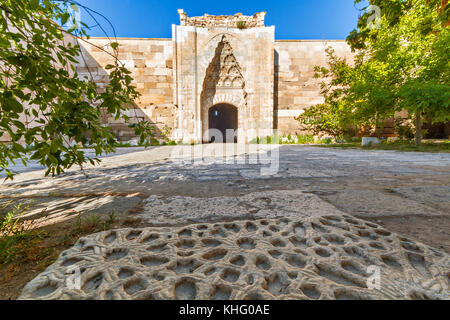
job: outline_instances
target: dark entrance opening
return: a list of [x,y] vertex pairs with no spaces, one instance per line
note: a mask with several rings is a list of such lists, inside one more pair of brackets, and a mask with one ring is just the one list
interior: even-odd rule
[[[237,108],[232,105],[228,104],[217,104],[209,109],[208,113],[209,119],[209,129],[216,129],[220,131],[222,135],[218,137],[215,136],[214,130],[210,130],[209,135],[209,142],[237,142],[237,134],[234,134],[238,128],[238,113]],[[227,137],[227,129],[234,129],[233,133],[229,132]]]

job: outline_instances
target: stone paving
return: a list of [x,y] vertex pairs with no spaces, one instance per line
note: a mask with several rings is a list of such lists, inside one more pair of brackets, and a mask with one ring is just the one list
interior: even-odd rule
[[325,214],[340,214],[341,212],[331,205],[319,199],[316,195],[304,193],[300,190],[286,190],[282,192],[276,191],[268,191],[249,193],[245,195],[236,197],[214,197],[201,199],[190,197],[175,196],[167,198],[159,196],[151,196],[144,200],[144,211],[139,215],[143,220],[156,225],[178,225],[189,222],[208,222],[229,220],[229,221],[247,218],[255,219],[285,217],[292,218],[302,217],[303,218]]
[[[122,229],[104,232],[81,238],[73,248],[62,253],[57,261],[25,287],[21,299],[240,299],[446,299],[450,298],[448,287],[450,264],[449,256],[422,244],[389,232],[377,225],[344,215],[292,220],[287,218],[240,221],[225,223],[189,225],[177,228]],[[80,275],[79,282],[68,282],[76,267]]]
[[[390,151],[342,150],[302,146],[269,146],[275,154],[260,159],[253,155],[258,153],[243,148],[217,144],[212,150],[215,157],[211,157],[215,163],[211,163],[210,158],[205,156],[203,161],[197,157],[191,157],[211,150],[211,146],[176,146],[153,148],[149,150],[129,153],[103,159],[102,164],[95,167],[87,166],[85,170],[90,179],[83,179],[85,174],[74,168],[54,179],[43,177],[42,172],[38,171],[17,175],[14,182],[3,186],[2,191],[8,193],[12,192],[29,194],[35,191],[42,192],[44,188],[49,191],[58,189],[62,192],[85,189],[87,184],[90,191],[104,191],[103,187],[124,188],[117,183],[125,182],[125,189],[139,191],[151,184],[167,181],[209,181],[241,179],[247,180],[260,179],[294,178],[305,179],[310,178],[365,177],[382,180],[384,176],[441,175],[448,177],[450,170],[450,153],[413,153]],[[262,162],[275,162],[274,174],[262,175],[262,169],[269,169],[271,165]],[[73,188],[59,188],[67,182],[74,183]],[[255,164],[250,161],[260,162]]]
[[[370,291],[354,291],[348,296],[383,298],[415,298],[424,297],[447,298],[449,267],[446,262],[437,262],[431,251],[446,259],[447,255],[440,249],[449,247],[450,237],[448,228],[449,210],[450,153],[412,153],[389,151],[345,150],[307,146],[267,146],[262,150],[252,150],[250,145],[209,145],[160,147],[107,157],[97,167],[87,166],[84,173],[74,168],[55,178],[43,177],[43,171],[23,172],[17,175],[14,180],[0,185],[1,200],[33,199],[36,214],[48,198],[50,204],[45,216],[55,223],[64,215],[68,218],[77,213],[94,213],[105,214],[114,209],[135,220],[140,228],[161,228],[161,234],[175,234],[179,228],[197,223],[213,224],[234,223],[242,227],[244,223],[268,218],[275,223],[281,219],[298,222],[320,219],[321,215],[341,216],[347,214],[372,221],[386,217],[407,219],[398,224],[408,224],[408,217],[436,221],[429,234],[418,234],[418,238],[408,239],[415,245],[405,248],[393,239],[408,238],[390,231],[394,244],[381,241],[383,246],[394,246],[405,272],[399,281],[410,284],[407,270],[416,270],[421,279],[416,289],[411,288],[391,296],[384,293],[370,295]],[[107,296],[105,291],[64,292],[65,297],[134,298],[145,294],[139,290],[131,294],[123,290]],[[269,291],[258,291],[258,295],[268,298],[303,297],[301,292],[292,291],[289,284],[286,294],[275,295]],[[203,287],[188,281],[189,290],[196,290],[196,298],[207,297],[206,291],[215,289]],[[242,291],[227,287],[230,298],[242,298],[251,293],[246,286]],[[338,298],[330,283],[329,288],[317,290],[322,298]],[[369,242],[360,237],[355,242],[366,253],[372,255]],[[433,249],[426,244],[435,234],[441,234],[440,247]],[[151,279],[141,276],[141,284],[147,294],[154,284]],[[239,239],[233,237],[222,246],[228,252],[238,249],[233,243]],[[162,291],[150,296],[165,298],[176,298],[175,292]],[[441,277],[439,290],[435,283],[430,270],[439,270]],[[172,284],[185,281],[185,275],[179,274],[169,278]],[[262,279],[272,279],[273,275],[255,270]],[[255,234],[252,239],[257,243],[265,243],[262,235]],[[203,249],[194,245],[193,255],[200,257]],[[54,289],[55,294],[47,297],[63,297],[60,289]],[[339,261],[333,258],[326,263],[337,267]],[[308,257],[310,269],[320,273]],[[414,268],[413,259],[421,261],[417,266],[423,273]],[[24,291],[24,297],[33,297],[31,291]],[[309,274],[300,267],[297,274]],[[170,258],[173,262],[177,254],[174,250]],[[339,257],[345,257],[345,251],[339,250]],[[119,230],[117,234],[126,234],[129,230]],[[49,270],[60,268],[56,262]],[[293,287],[299,288],[301,282],[294,282]],[[429,271],[425,272],[419,265],[425,265]],[[421,247],[421,252],[413,250],[414,246]],[[280,235],[286,242],[290,237]],[[312,244],[315,239],[306,237]],[[96,240],[101,235],[92,235]],[[387,279],[397,278],[392,274]],[[388,268],[381,272],[391,272]],[[111,279],[105,278],[108,285]],[[284,254],[295,254],[290,251]]]

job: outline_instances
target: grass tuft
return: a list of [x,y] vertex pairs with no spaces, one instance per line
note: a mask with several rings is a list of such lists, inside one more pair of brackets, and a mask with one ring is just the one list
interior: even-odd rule
[[377,145],[373,145],[362,147],[360,142],[354,142],[338,144],[329,144],[325,146],[318,146],[321,147],[326,147],[346,149],[353,148],[361,149],[366,150],[391,150],[407,152],[426,152],[437,153],[441,152],[446,153],[450,153],[450,141],[448,140],[438,142],[433,140],[429,141],[424,141],[420,146],[416,146],[413,142],[405,141],[401,141],[389,142],[383,141]]

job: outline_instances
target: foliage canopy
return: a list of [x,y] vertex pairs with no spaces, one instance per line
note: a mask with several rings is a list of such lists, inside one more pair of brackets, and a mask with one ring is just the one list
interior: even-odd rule
[[[97,156],[105,152],[114,152],[115,139],[111,128],[101,123],[101,115],[105,113],[129,121],[125,113],[128,108],[139,95],[132,83],[130,72],[118,60],[118,43],[112,41],[107,48],[101,48],[113,58],[114,63],[106,66],[110,78],[105,88],[99,88],[92,77],[83,78],[77,73],[76,64],[79,59],[85,59],[79,46],[82,41],[90,42],[87,33],[88,27],[82,22],[79,26],[69,12],[69,5],[78,4],[74,1],[36,0],[0,0],[0,137],[9,134],[12,144],[0,144],[0,172],[4,170],[9,178],[13,178],[13,172],[7,168],[18,159],[25,164],[29,161],[28,156],[48,168],[46,174],[59,174],[74,165],[82,165],[88,161],[95,164],[99,159],[86,157],[83,148],[94,148]],[[152,135],[153,129],[147,121],[132,125],[144,144],[148,137]],[[67,30],[56,23],[63,25],[71,21],[73,26]]]
[[[347,40],[355,54],[354,62],[350,63],[336,56],[332,49],[328,50],[328,67],[316,67],[316,76],[323,79],[322,92],[325,98],[324,104],[312,107],[297,119],[316,131],[322,126],[332,126],[335,133],[340,134],[349,126],[374,126],[381,125],[385,119],[392,118],[396,112],[406,110],[411,117],[415,117],[420,122],[422,117],[430,118],[434,121],[446,121],[450,119],[450,39],[449,16],[450,9],[447,1],[435,0],[370,0],[370,7],[366,8],[358,23],[357,29],[351,32]],[[363,0],[355,0],[356,5]]]

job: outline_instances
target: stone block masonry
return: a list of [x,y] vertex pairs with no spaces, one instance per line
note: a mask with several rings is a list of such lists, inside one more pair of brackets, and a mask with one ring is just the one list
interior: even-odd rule
[[[174,116],[173,91],[173,46],[170,39],[119,38],[119,59],[131,72],[137,90],[141,95],[130,108],[127,114],[131,119],[131,123],[146,119],[156,126],[159,136],[166,127],[173,128]],[[110,39],[102,38],[91,38],[92,45],[84,43],[80,43],[84,57],[77,66],[77,70],[80,76],[94,77],[94,79],[100,87],[108,80],[106,65],[113,63],[113,58],[98,48],[108,46]],[[104,117],[103,121],[112,126],[119,141],[132,139],[134,133],[121,119],[116,120],[112,117]]]
[[353,60],[353,54],[344,40],[276,40],[274,44],[275,56],[274,58],[275,74],[274,107],[276,116],[277,114],[275,125],[281,134],[301,134],[304,130],[294,118],[300,115],[305,109],[317,104],[323,103],[324,99],[320,92],[320,82],[323,80],[314,78],[314,66],[327,66],[327,59],[325,50],[329,47],[333,48],[336,55],[350,62]]
[[[190,17],[180,8],[180,25],[172,25],[172,39],[132,38],[119,38],[119,59],[131,72],[136,88],[142,94],[133,104],[127,114],[133,123],[146,119],[156,126],[159,135],[170,131],[170,138],[187,143],[210,141],[209,128],[224,131],[237,128],[236,141],[246,143],[257,137],[271,135],[274,128],[283,135],[304,133],[305,129],[294,119],[304,110],[324,100],[320,92],[320,79],[314,79],[314,66],[327,64],[325,49],[331,46],[339,56],[351,61],[354,56],[345,41],[275,40],[275,26],[264,26],[265,11],[251,16],[237,14],[229,16],[214,16],[206,14],[200,17]],[[106,65],[113,63],[113,58],[100,48],[108,48],[110,40],[106,38],[90,38],[91,44],[80,42],[83,54],[76,67],[80,76],[92,79],[102,88],[108,80]],[[135,133],[121,120],[105,115],[101,121],[112,126],[119,140],[130,140]]]

